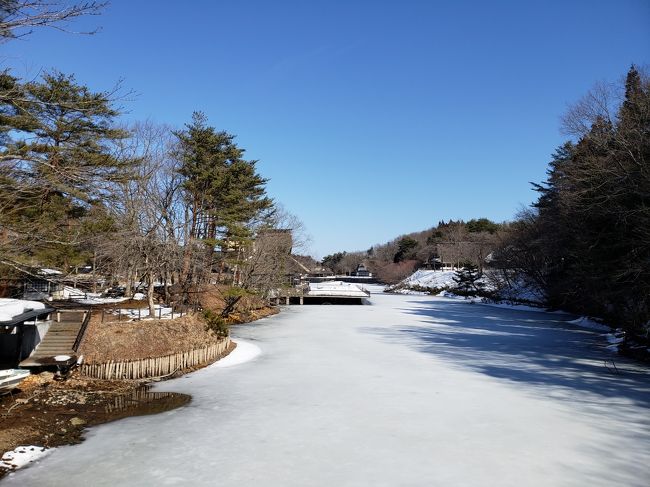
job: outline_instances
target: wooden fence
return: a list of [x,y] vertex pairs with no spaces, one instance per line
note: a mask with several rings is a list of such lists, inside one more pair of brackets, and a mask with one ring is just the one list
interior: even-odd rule
[[200,349],[157,357],[125,361],[111,361],[96,364],[90,363],[83,363],[79,370],[81,375],[98,379],[140,379],[165,376],[184,369],[211,362],[221,357],[231,344],[230,338],[224,338],[219,342]]

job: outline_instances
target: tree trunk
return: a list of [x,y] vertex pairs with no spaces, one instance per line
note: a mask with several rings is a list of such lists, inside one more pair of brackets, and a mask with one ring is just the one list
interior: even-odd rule
[[151,317],[155,317],[154,293],[154,274],[151,272],[149,272],[148,277],[147,300],[148,301],[149,315]]
[[93,256],[93,266],[92,275],[93,281],[92,288],[92,292],[95,293],[97,292],[97,287],[96,268],[97,254],[97,250],[95,250]]
[[132,275],[132,267],[130,264],[127,268],[126,273],[126,282],[125,293],[125,297],[131,297],[132,295],[132,280],[133,282]]
[[170,278],[170,272],[168,268],[165,268],[164,272],[163,287],[164,296],[164,300],[166,304],[169,304],[170,298],[169,290]]

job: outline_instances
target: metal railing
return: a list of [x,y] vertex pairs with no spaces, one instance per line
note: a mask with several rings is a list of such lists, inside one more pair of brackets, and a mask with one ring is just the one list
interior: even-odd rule
[[[101,322],[110,321],[126,321],[139,320],[149,317],[149,311],[147,307],[132,308],[126,307],[102,307]],[[202,308],[197,304],[190,305],[174,305],[164,308],[160,306],[157,308],[153,318],[163,319],[169,316],[169,319],[179,318],[198,311]],[[116,316],[117,320],[106,320],[107,315],[112,316]],[[169,313],[163,311],[163,309],[170,309]]]
[[89,322],[92,314],[91,310],[85,310],[84,313],[84,318],[80,329],[73,345],[72,350],[77,351],[80,345],[87,328]]

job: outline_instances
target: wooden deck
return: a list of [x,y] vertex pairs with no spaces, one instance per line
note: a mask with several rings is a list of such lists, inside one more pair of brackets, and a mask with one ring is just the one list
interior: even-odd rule
[[285,305],[296,304],[300,305],[307,304],[363,304],[364,300],[370,298],[370,292],[363,288],[355,290],[338,289],[310,289],[309,285],[293,288],[286,288],[278,290],[278,294],[268,299],[271,305]]

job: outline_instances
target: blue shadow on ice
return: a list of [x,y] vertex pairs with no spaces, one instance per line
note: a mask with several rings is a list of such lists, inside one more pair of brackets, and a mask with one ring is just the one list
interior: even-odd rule
[[[408,302],[413,306],[401,311],[421,318],[389,328],[367,327],[363,331],[381,335],[392,343],[405,344],[425,353],[450,361],[454,366],[473,370],[495,378],[534,387],[538,393],[551,394],[557,398],[590,403],[596,407],[605,406],[608,401],[646,407],[650,406],[650,369],[617,356],[604,348],[607,344],[601,333],[579,328],[567,322],[573,316],[493,307],[457,301],[432,299]],[[612,359],[616,364],[616,371],[612,363]]]

